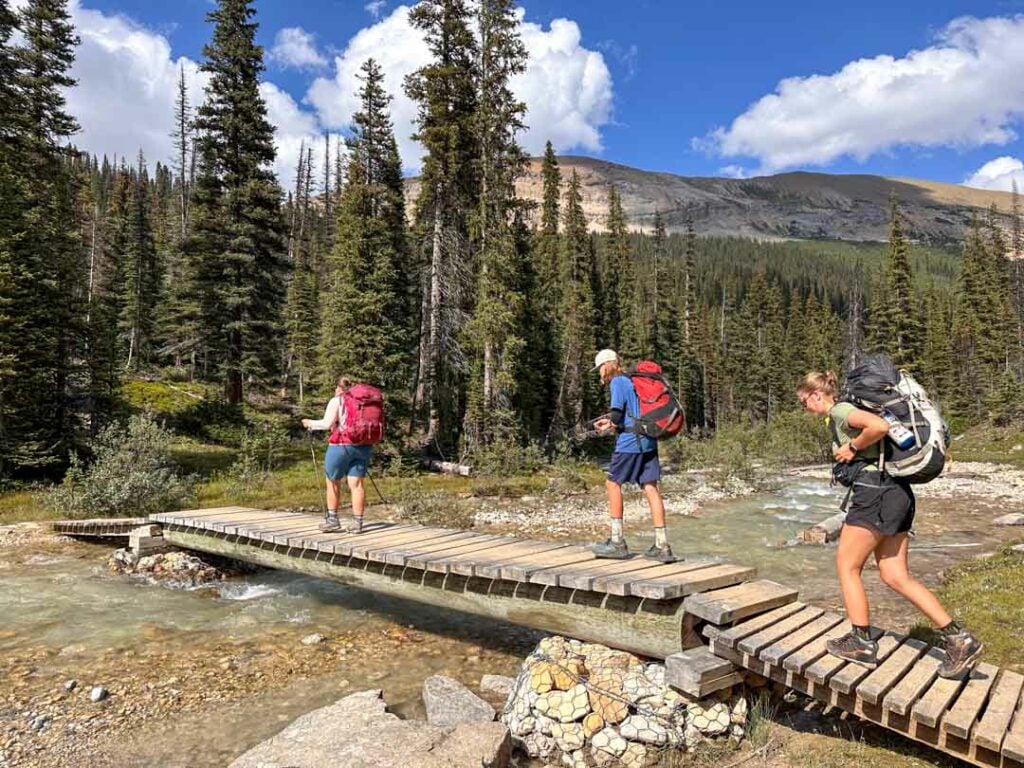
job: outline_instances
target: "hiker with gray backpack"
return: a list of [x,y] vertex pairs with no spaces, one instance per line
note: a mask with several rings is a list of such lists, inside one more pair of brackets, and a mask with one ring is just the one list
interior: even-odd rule
[[846,635],[828,640],[825,646],[830,654],[874,669],[878,663],[878,644],[870,629],[869,607],[861,572],[868,557],[873,553],[883,582],[918,608],[935,625],[944,642],[946,657],[937,671],[942,678],[958,678],[976,665],[984,645],[950,616],[933,593],[909,573],[908,544],[917,506],[911,485],[928,482],[939,474],[944,466],[949,433],[941,415],[924,390],[909,374],[896,368],[886,355],[872,355],[850,373],[841,392],[834,372],[809,372],[796,387],[796,394],[806,411],[826,418],[833,438],[833,481],[849,489],[841,507],[847,514],[836,553],[837,573],[851,629]]

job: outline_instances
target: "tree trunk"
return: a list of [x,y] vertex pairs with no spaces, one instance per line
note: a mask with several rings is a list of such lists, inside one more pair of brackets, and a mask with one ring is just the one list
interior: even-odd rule
[[442,245],[443,227],[441,205],[441,187],[439,183],[435,193],[434,229],[430,274],[429,339],[428,348],[428,361],[427,374],[425,383],[429,407],[428,430],[428,438],[433,440],[437,438],[440,430],[440,413],[437,381],[439,373],[442,292],[441,287],[443,250]]

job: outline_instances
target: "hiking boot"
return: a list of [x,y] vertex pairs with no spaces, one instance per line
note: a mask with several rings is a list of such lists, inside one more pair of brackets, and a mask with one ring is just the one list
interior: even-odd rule
[[669,544],[661,546],[653,544],[644,552],[644,557],[657,560],[662,563],[667,564],[677,562],[682,559],[675,556]]
[[945,637],[945,646],[946,658],[939,667],[938,674],[941,678],[951,679],[958,678],[966,671],[970,671],[977,662],[984,649],[984,645],[969,632],[963,630],[955,634]]
[[851,662],[857,663],[870,669],[877,667],[877,657],[878,645],[876,641],[865,639],[851,631],[841,637],[827,640],[826,649],[828,653]]
[[610,538],[600,544],[596,544],[591,547],[592,552],[597,558],[614,559],[627,559],[629,555],[628,547],[624,539],[616,541]]
[[322,532],[328,533],[335,532],[341,532],[341,527],[340,522],[337,516],[327,515],[317,528]]
[[341,532],[349,534],[358,534],[362,532],[363,520],[361,517],[350,517],[340,522],[339,527]]

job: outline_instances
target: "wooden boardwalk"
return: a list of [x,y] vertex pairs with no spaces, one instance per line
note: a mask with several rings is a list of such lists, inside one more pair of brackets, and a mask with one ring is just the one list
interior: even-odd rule
[[52,528],[55,533],[70,536],[91,538],[128,537],[133,530],[150,522],[148,518],[108,518],[56,521],[52,523]]
[[874,671],[830,656],[824,642],[850,628],[842,616],[797,601],[797,590],[756,578],[754,569],[704,558],[666,565],[637,556],[625,561],[597,560],[586,546],[416,525],[368,523],[361,535],[320,533],[317,518],[302,514],[229,507],[152,515],[150,521],[162,524],[166,543],[327,578],[396,597],[495,618],[662,658],[681,659],[701,692],[737,683],[745,669],[981,767],[1024,768],[1024,676],[983,663],[965,680],[949,681],[936,677],[941,655],[918,640],[887,632],[880,637],[880,665]]

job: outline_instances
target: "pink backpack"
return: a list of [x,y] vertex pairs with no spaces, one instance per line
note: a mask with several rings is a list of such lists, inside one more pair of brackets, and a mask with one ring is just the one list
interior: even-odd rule
[[384,436],[383,396],[381,390],[366,384],[356,384],[349,388],[341,397],[344,408],[345,422],[333,431],[329,439],[330,444],[372,445],[381,442]]

